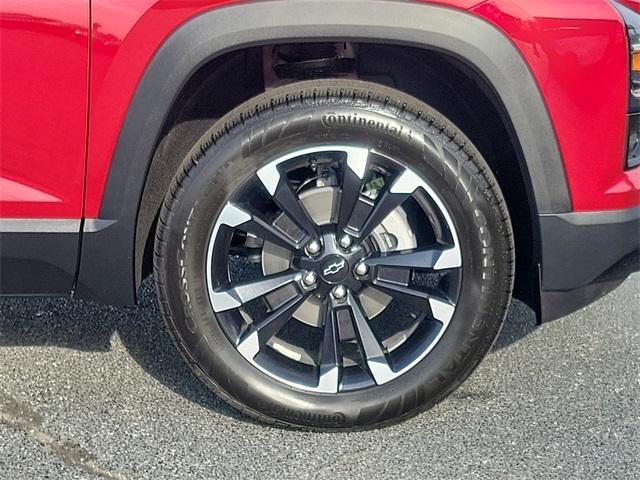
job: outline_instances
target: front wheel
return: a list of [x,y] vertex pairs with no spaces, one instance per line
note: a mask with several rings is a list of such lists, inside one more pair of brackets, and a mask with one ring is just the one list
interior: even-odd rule
[[502,193],[482,156],[450,121],[419,100],[387,87],[355,80],[320,80],[292,84],[253,98],[213,124],[184,162],[165,199],[158,224],[155,253],[155,273],[161,305],[171,333],[191,368],[214,392],[245,413],[264,421],[320,429],[353,429],[393,423],[435,404],[464,380],[484,357],[498,333],[510,302],[514,265],[512,230]]

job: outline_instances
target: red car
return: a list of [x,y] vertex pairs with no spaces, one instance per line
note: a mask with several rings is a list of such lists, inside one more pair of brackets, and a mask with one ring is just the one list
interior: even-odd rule
[[1,122],[0,181],[0,292],[4,295],[59,295],[114,304],[134,304],[140,281],[153,273],[162,310],[178,349],[197,376],[224,400],[251,416],[266,422],[316,429],[355,429],[386,425],[409,417],[443,399],[471,373],[495,341],[513,296],[527,302],[543,322],[574,311],[614,288],[636,266],[627,260],[640,246],[640,8],[636,0],[439,0],[416,2],[386,0],[266,1],[200,0],[61,0],[42,2],[5,0],[0,4]]

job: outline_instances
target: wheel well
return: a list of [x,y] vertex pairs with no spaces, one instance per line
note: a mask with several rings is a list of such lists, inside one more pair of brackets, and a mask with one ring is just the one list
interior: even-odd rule
[[[395,45],[363,43],[359,44],[340,44],[340,51],[353,58],[351,62],[338,63],[325,60],[301,71],[296,65],[285,65],[284,70],[299,78],[314,78],[346,75],[391,86],[419,98],[444,114],[464,132],[481,152],[494,173],[506,199],[514,230],[516,249],[516,272],[515,295],[537,309],[537,266],[539,262],[539,234],[535,203],[524,158],[512,126],[504,109],[492,87],[474,70],[461,60],[433,50]],[[263,45],[227,53],[202,66],[186,83],[174,104],[162,130],[146,180],[136,226],[135,272],[137,284],[152,271],[155,224],[162,200],[178,167],[193,145],[214,121],[244,101],[270,88],[274,82],[294,81],[275,77],[272,56],[276,45]],[[285,45],[290,49],[303,45],[302,52],[327,52],[326,44],[307,44]]]

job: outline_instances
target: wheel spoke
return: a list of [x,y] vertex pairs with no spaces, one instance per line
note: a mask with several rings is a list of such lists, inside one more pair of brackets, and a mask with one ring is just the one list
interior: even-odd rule
[[212,291],[210,293],[212,305],[215,312],[221,312],[237,308],[248,302],[260,297],[291,283],[299,281],[301,277],[300,272],[287,272],[265,277],[259,280],[242,284],[227,290]]
[[339,341],[338,332],[336,326],[336,320],[334,314],[334,309],[331,302],[327,302],[325,310],[325,319],[323,340],[321,345],[319,359],[319,371],[318,390],[327,393],[337,393],[339,386],[340,358]]
[[229,203],[224,207],[217,224],[226,225],[256,235],[264,240],[278,245],[289,250],[299,250],[306,242],[306,238],[297,242],[276,228],[270,223],[264,220],[258,215],[247,210],[235,204]]
[[425,292],[408,287],[404,285],[377,279],[375,279],[372,284],[376,288],[390,295],[396,299],[408,304],[420,311],[427,311],[430,309],[429,302],[429,295]]
[[447,298],[433,289],[421,290],[395,283],[378,279],[373,279],[372,284],[374,287],[403,302],[415,308],[420,312],[429,311],[435,319],[446,325],[448,325],[456,306]]
[[446,299],[431,297],[430,300],[430,305],[432,316],[437,320],[442,323],[444,327],[447,327],[452,318],[455,311],[455,305]]
[[410,170],[404,170],[395,180],[391,186],[382,191],[375,203],[372,210],[362,226],[355,234],[359,238],[365,238],[396,208],[403,204],[422,183],[419,177]]
[[253,359],[262,347],[285,326],[301,303],[307,299],[309,292],[302,294],[299,293],[268,314],[265,318],[257,323],[246,337],[240,341],[237,348],[240,353],[247,358]]
[[376,337],[363,313],[362,309],[357,298],[350,293],[348,293],[347,302],[351,310],[352,319],[356,333],[358,344],[361,350],[362,355],[373,378],[378,385],[388,382],[396,376],[391,369],[381,345]]
[[401,194],[391,193],[390,189],[385,189],[379,196],[372,210],[360,229],[351,233],[358,238],[363,239],[370,235],[373,230],[396,208],[402,204],[409,196],[409,194]]
[[237,227],[255,235],[265,240],[290,250],[299,250],[306,242],[306,236],[303,240],[296,242],[276,228],[273,225],[254,215],[251,221]]
[[383,253],[370,257],[365,260],[365,264],[369,267],[387,267],[411,269],[430,269],[437,270],[451,268],[456,268],[461,266],[461,260],[458,248],[455,246],[451,248],[444,249],[438,246],[432,248],[407,251],[402,251],[387,253]]
[[338,231],[341,233],[348,224],[355,206],[359,200],[362,183],[368,162],[369,150],[362,148],[353,148],[347,150],[346,166],[344,170],[341,189],[340,204],[338,219]]
[[269,164],[257,171],[259,178],[275,202],[285,214],[301,228],[308,238],[317,238],[314,222],[300,202],[297,196],[293,191],[285,175],[281,175],[277,164]]

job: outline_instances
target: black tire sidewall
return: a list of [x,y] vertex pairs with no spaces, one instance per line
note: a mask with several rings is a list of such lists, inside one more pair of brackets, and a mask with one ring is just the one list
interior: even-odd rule
[[[412,414],[437,402],[469,374],[489,349],[500,328],[510,299],[513,259],[508,218],[498,188],[480,156],[459,131],[455,142],[443,131],[442,123],[455,132],[455,127],[442,118],[437,122],[427,116],[419,117],[399,104],[365,102],[351,99],[326,98],[326,102],[311,100],[266,110],[237,126],[207,149],[174,189],[164,213],[165,229],[159,234],[166,246],[163,271],[155,273],[164,285],[161,294],[166,296],[165,308],[170,328],[183,354],[207,384],[257,417],[268,417],[283,423],[320,428],[351,428],[380,424]],[[358,145],[372,148],[408,165],[429,183],[446,205],[457,229],[463,257],[462,285],[456,311],[446,332],[429,354],[408,372],[384,385],[338,395],[309,393],[287,386],[260,372],[240,355],[219,326],[209,300],[205,268],[208,243],[215,220],[231,194],[266,162],[295,149],[328,144]],[[366,124],[332,123],[336,118],[367,118]],[[203,138],[205,143],[221,127],[217,124]],[[428,107],[413,99],[426,112]]]

